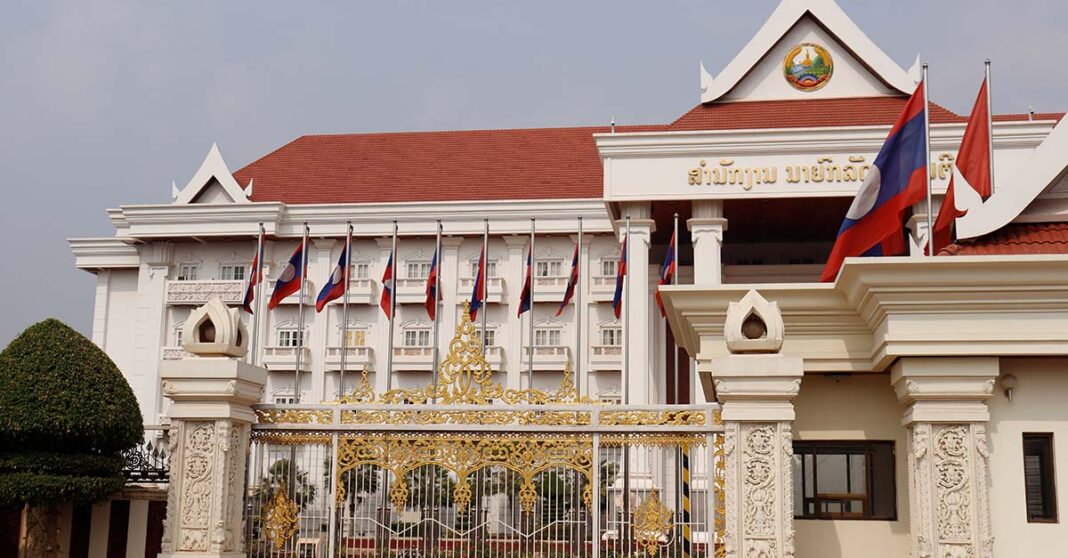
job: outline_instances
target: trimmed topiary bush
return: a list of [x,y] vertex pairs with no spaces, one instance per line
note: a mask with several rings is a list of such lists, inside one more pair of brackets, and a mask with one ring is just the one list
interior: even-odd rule
[[0,506],[47,505],[68,501],[89,502],[100,500],[123,488],[121,452],[138,444],[143,438],[143,423],[135,396],[119,370],[107,355],[89,340],[58,320],[49,319],[30,326],[0,354]]

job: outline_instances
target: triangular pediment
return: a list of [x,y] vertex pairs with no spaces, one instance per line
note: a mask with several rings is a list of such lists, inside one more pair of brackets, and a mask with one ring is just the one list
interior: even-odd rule
[[179,190],[175,188],[174,204],[178,205],[195,204],[217,204],[248,203],[252,185],[251,180],[247,187],[241,188],[223,159],[217,145],[213,144],[200,167],[184,188]]
[[713,77],[701,66],[702,102],[793,100],[907,95],[911,93],[919,79],[918,64],[907,72],[875,45],[833,0],[784,0],[753,38],[717,76]]

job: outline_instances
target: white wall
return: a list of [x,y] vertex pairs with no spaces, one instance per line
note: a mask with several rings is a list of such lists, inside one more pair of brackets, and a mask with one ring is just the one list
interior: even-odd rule
[[[1018,378],[1018,387],[1014,390],[1012,403],[1007,400],[999,384],[995,389],[995,395],[989,402],[991,421],[989,428],[991,457],[990,464],[991,512],[995,541],[994,556],[1028,556],[1039,557],[1068,556],[1068,527],[1064,522],[1068,508],[1068,375],[1068,359],[1002,359],[1000,375],[1013,374]],[[1025,506],[1022,437],[1024,433],[1053,433],[1058,512],[1061,523],[1027,523]]]
[[908,556],[909,540],[908,492],[906,461],[906,431],[901,425],[902,409],[890,384],[888,375],[871,373],[837,377],[807,373],[802,381],[800,393],[795,400],[796,419],[794,427],[794,440],[890,440],[895,441],[897,521],[827,520],[795,520],[796,555],[801,558],[861,557],[868,558],[902,558]]

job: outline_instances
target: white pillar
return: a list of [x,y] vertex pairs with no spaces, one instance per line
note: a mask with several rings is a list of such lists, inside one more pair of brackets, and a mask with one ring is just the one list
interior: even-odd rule
[[891,379],[900,401],[907,405],[902,422],[908,430],[908,456],[911,557],[959,557],[989,558],[993,555],[988,478],[989,451],[986,430],[989,415],[986,400],[991,397],[999,369],[997,357],[964,357],[958,358],[909,357],[899,359],[892,368]]
[[[314,303],[305,308],[305,324],[310,333],[306,343],[308,347],[310,378],[309,398],[302,396],[300,400],[313,403],[335,398],[335,394],[326,394],[326,371],[325,362],[327,347],[331,341],[329,326],[329,307],[322,313],[315,312]],[[311,239],[312,248],[309,253],[308,274],[310,279],[308,293],[309,300],[313,301],[317,298],[319,290],[326,284],[336,262],[332,249],[339,244],[338,255],[343,248],[344,241],[331,238]]]
[[[169,413],[171,424],[171,472],[160,558],[236,558],[244,556],[243,505],[246,465],[252,423],[256,420],[252,405],[260,400],[267,377],[266,369],[248,364],[243,360],[248,338],[235,309],[228,309],[217,298],[192,313],[183,331],[183,348],[197,357],[161,363],[162,391],[173,401]],[[201,322],[205,313],[215,327],[209,338],[201,338],[201,328],[193,327]]]
[[165,298],[168,275],[172,261],[173,245],[168,242],[156,242],[140,248],[140,266],[138,278],[137,307],[135,316],[136,330],[134,341],[134,365],[132,370],[124,370],[124,375],[136,393],[147,395],[143,399],[139,397],[142,415],[147,423],[158,424],[163,408],[163,403],[156,379],[164,339],[165,319],[168,308]]
[[522,377],[527,374],[528,362],[523,346],[532,342],[525,337],[529,329],[528,320],[533,319],[534,313],[533,307],[523,315],[522,319],[513,319],[518,311],[520,293],[525,280],[526,266],[525,250],[529,242],[529,237],[524,235],[510,235],[503,238],[508,251],[507,258],[503,260],[505,267],[498,270],[501,276],[509,279],[509,285],[519,285],[518,289],[509,290],[507,299],[502,302],[506,308],[505,319],[497,336],[498,341],[508,339],[508,345],[506,353],[506,388],[519,389],[532,386],[533,377],[528,377],[525,386]]
[[[725,505],[726,515],[725,544],[727,558],[791,558],[794,554],[792,448],[792,424],[795,415],[792,400],[798,394],[803,375],[802,358],[780,354],[783,340],[783,322],[778,306],[765,300],[755,291],[750,291],[741,301],[730,303],[724,327],[724,335],[730,355],[700,362],[706,390],[713,383],[716,396],[721,404],[724,429],[723,458],[725,462]],[[746,326],[754,316],[759,323]]]
[[693,202],[693,217],[687,220],[687,226],[691,234],[694,253],[694,284],[722,284],[722,252],[723,234],[727,229],[727,220],[723,218],[722,200],[698,200]]
[[149,500],[143,499],[130,499],[129,514],[127,533],[126,554],[126,558],[143,558],[145,554],[147,539],[148,516]]
[[[659,402],[655,388],[657,381],[653,376],[660,368],[654,361],[654,355],[650,349],[655,340],[654,328],[649,327],[652,317],[651,310],[649,252],[651,236],[655,229],[655,223],[651,218],[649,203],[632,203],[624,205],[622,217],[630,216],[629,253],[625,316],[627,322],[625,326],[629,371],[629,378],[623,378],[629,388],[629,404],[646,404]],[[625,234],[625,224],[621,221],[618,228],[620,236]]]
[[[380,307],[373,313],[376,318],[373,322],[374,339],[373,344],[376,356],[374,360],[374,386],[376,393],[383,393],[387,390],[388,376],[389,372],[387,368],[389,345],[390,322],[388,316]],[[371,273],[378,283],[377,293],[374,302],[378,306],[385,287],[381,282],[392,248],[392,236],[374,238],[379,248],[379,265],[372,268]],[[399,318],[401,314],[399,310],[400,303],[398,298],[395,325],[399,325]],[[398,329],[394,334],[394,343],[403,338]],[[396,270],[400,271],[399,261]],[[393,385],[397,385],[394,380]]]
[[107,558],[107,547],[110,521],[111,499],[103,502],[97,503],[92,506],[90,518],[90,532],[88,544],[88,558]]

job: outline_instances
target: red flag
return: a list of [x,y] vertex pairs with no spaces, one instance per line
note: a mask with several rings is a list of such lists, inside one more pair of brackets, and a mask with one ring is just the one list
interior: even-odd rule
[[392,292],[395,285],[393,278],[393,253],[391,253],[386,265],[382,280],[383,287],[380,302],[380,306],[387,317],[391,318],[395,316],[395,309],[393,306]]
[[[955,163],[961,175],[983,200],[989,198],[992,192],[990,171],[991,165],[988,100],[988,83],[984,80],[965,129]],[[954,241],[954,224],[956,218],[963,216],[967,212],[958,210],[955,202],[954,179],[951,174],[950,182],[934,226],[933,249],[936,254]]]
[[659,287],[663,285],[670,285],[673,281],[677,268],[676,245],[676,234],[673,232],[665,257],[664,262],[660,269],[660,274],[655,299],[660,310],[662,317],[666,317],[666,315]]
[[241,309],[250,314],[254,314],[252,305],[255,293],[255,288],[262,279],[262,267],[259,263],[263,260],[264,244],[261,241],[259,250],[254,256],[250,269],[250,277]]
[[436,315],[437,303],[441,298],[437,291],[438,287],[438,254],[436,250],[431,265],[427,280],[425,306],[428,316],[430,320],[436,320]]
[[613,309],[614,315],[618,320],[621,317],[623,304],[623,285],[624,279],[627,274],[627,245],[628,239],[625,235],[621,246],[620,257],[617,266],[617,273],[614,293],[611,305]]
[[577,243],[574,249],[570,273],[563,299],[555,315],[559,317],[562,313],[564,309],[570,302],[575,292],[576,285],[579,278],[579,247]]
[[483,296],[484,285],[486,278],[485,258],[486,254],[485,247],[483,247],[480,257],[478,261],[478,266],[476,270],[476,276],[473,285],[473,290],[469,307],[469,314],[472,321],[477,319],[478,312],[484,303]]

